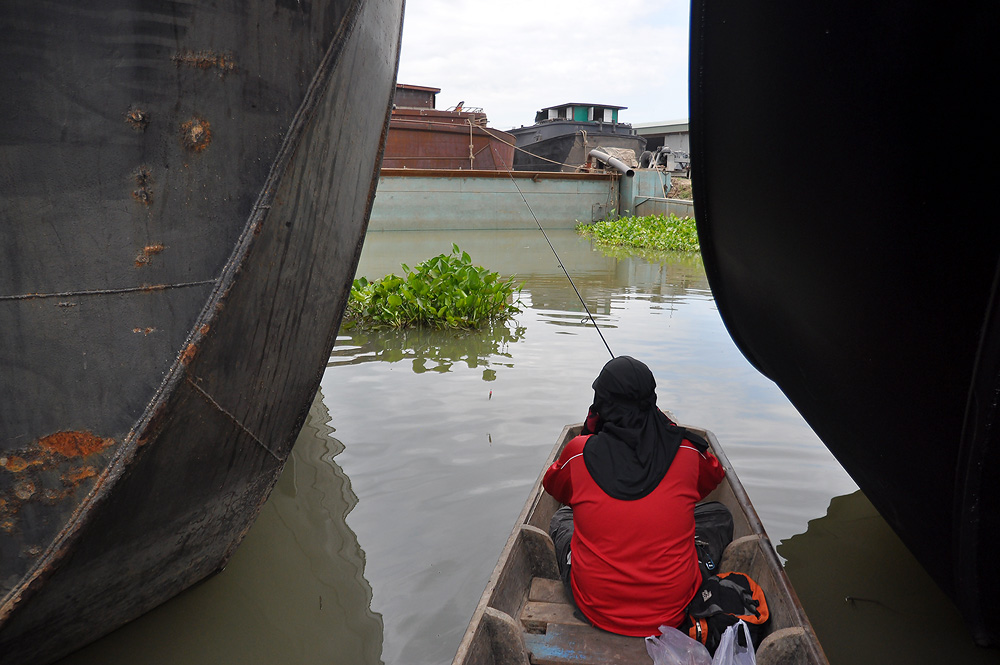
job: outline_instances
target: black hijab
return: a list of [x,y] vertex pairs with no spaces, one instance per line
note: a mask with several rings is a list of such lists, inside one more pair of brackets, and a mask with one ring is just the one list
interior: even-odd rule
[[645,364],[628,356],[619,356],[606,364],[593,384],[595,394],[593,410],[599,415],[602,424],[598,432],[586,442],[583,453],[586,467],[599,487],[611,497],[624,500],[635,500],[646,496],[656,488],[668,470],[683,439],[693,439],[698,448],[708,447],[701,438],[676,425],[656,407],[655,381],[651,372]]

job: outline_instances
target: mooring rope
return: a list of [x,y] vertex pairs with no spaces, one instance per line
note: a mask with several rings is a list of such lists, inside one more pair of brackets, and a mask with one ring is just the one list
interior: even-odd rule
[[561,166],[569,167],[577,170],[580,166],[561,162],[535,154],[526,149],[519,147],[514,144],[495,134],[488,128],[484,126],[479,127],[494,139],[519,151],[537,159]]

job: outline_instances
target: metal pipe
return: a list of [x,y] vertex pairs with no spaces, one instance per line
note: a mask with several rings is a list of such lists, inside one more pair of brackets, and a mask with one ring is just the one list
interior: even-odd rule
[[598,149],[594,149],[589,152],[589,156],[597,159],[612,167],[623,174],[627,177],[634,177],[634,170],[620,160],[609,155]]

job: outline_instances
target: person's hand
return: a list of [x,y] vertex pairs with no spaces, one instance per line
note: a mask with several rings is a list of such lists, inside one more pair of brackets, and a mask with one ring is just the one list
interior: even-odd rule
[[599,432],[603,423],[593,404],[591,405],[584,423],[584,425],[581,434],[593,434]]

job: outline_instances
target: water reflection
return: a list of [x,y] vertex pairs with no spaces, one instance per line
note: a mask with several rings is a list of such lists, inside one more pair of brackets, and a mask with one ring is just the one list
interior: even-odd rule
[[891,663],[998,663],[1000,652],[975,647],[957,610],[916,561],[859,489],[851,494],[832,498],[826,516],[810,521],[806,531],[780,543],[776,549],[786,560],[786,570],[832,663],[850,663],[860,665]]
[[525,328],[515,321],[488,325],[475,331],[437,330],[426,328],[399,330],[370,330],[353,327],[348,330],[341,330],[327,367],[375,362],[396,363],[409,360],[414,373],[432,372],[448,373],[457,362],[471,369],[482,368],[482,381],[495,381],[498,366],[512,367],[512,356],[509,346],[524,338]]
[[383,624],[381,616],[371,610],[372,589],[365,577],[365,556],[354,533],[347,527],[346,517],[358,502],[349,482],[334,458],[343,451],[343,445],[332,437],[327,407],[318,393],[282,475],[260,515],[224,571],[106,637],[60,661],[60,665],[123,663],[206,665],[225,663],[272,665],[278,663],[376,665],[381,662]]

